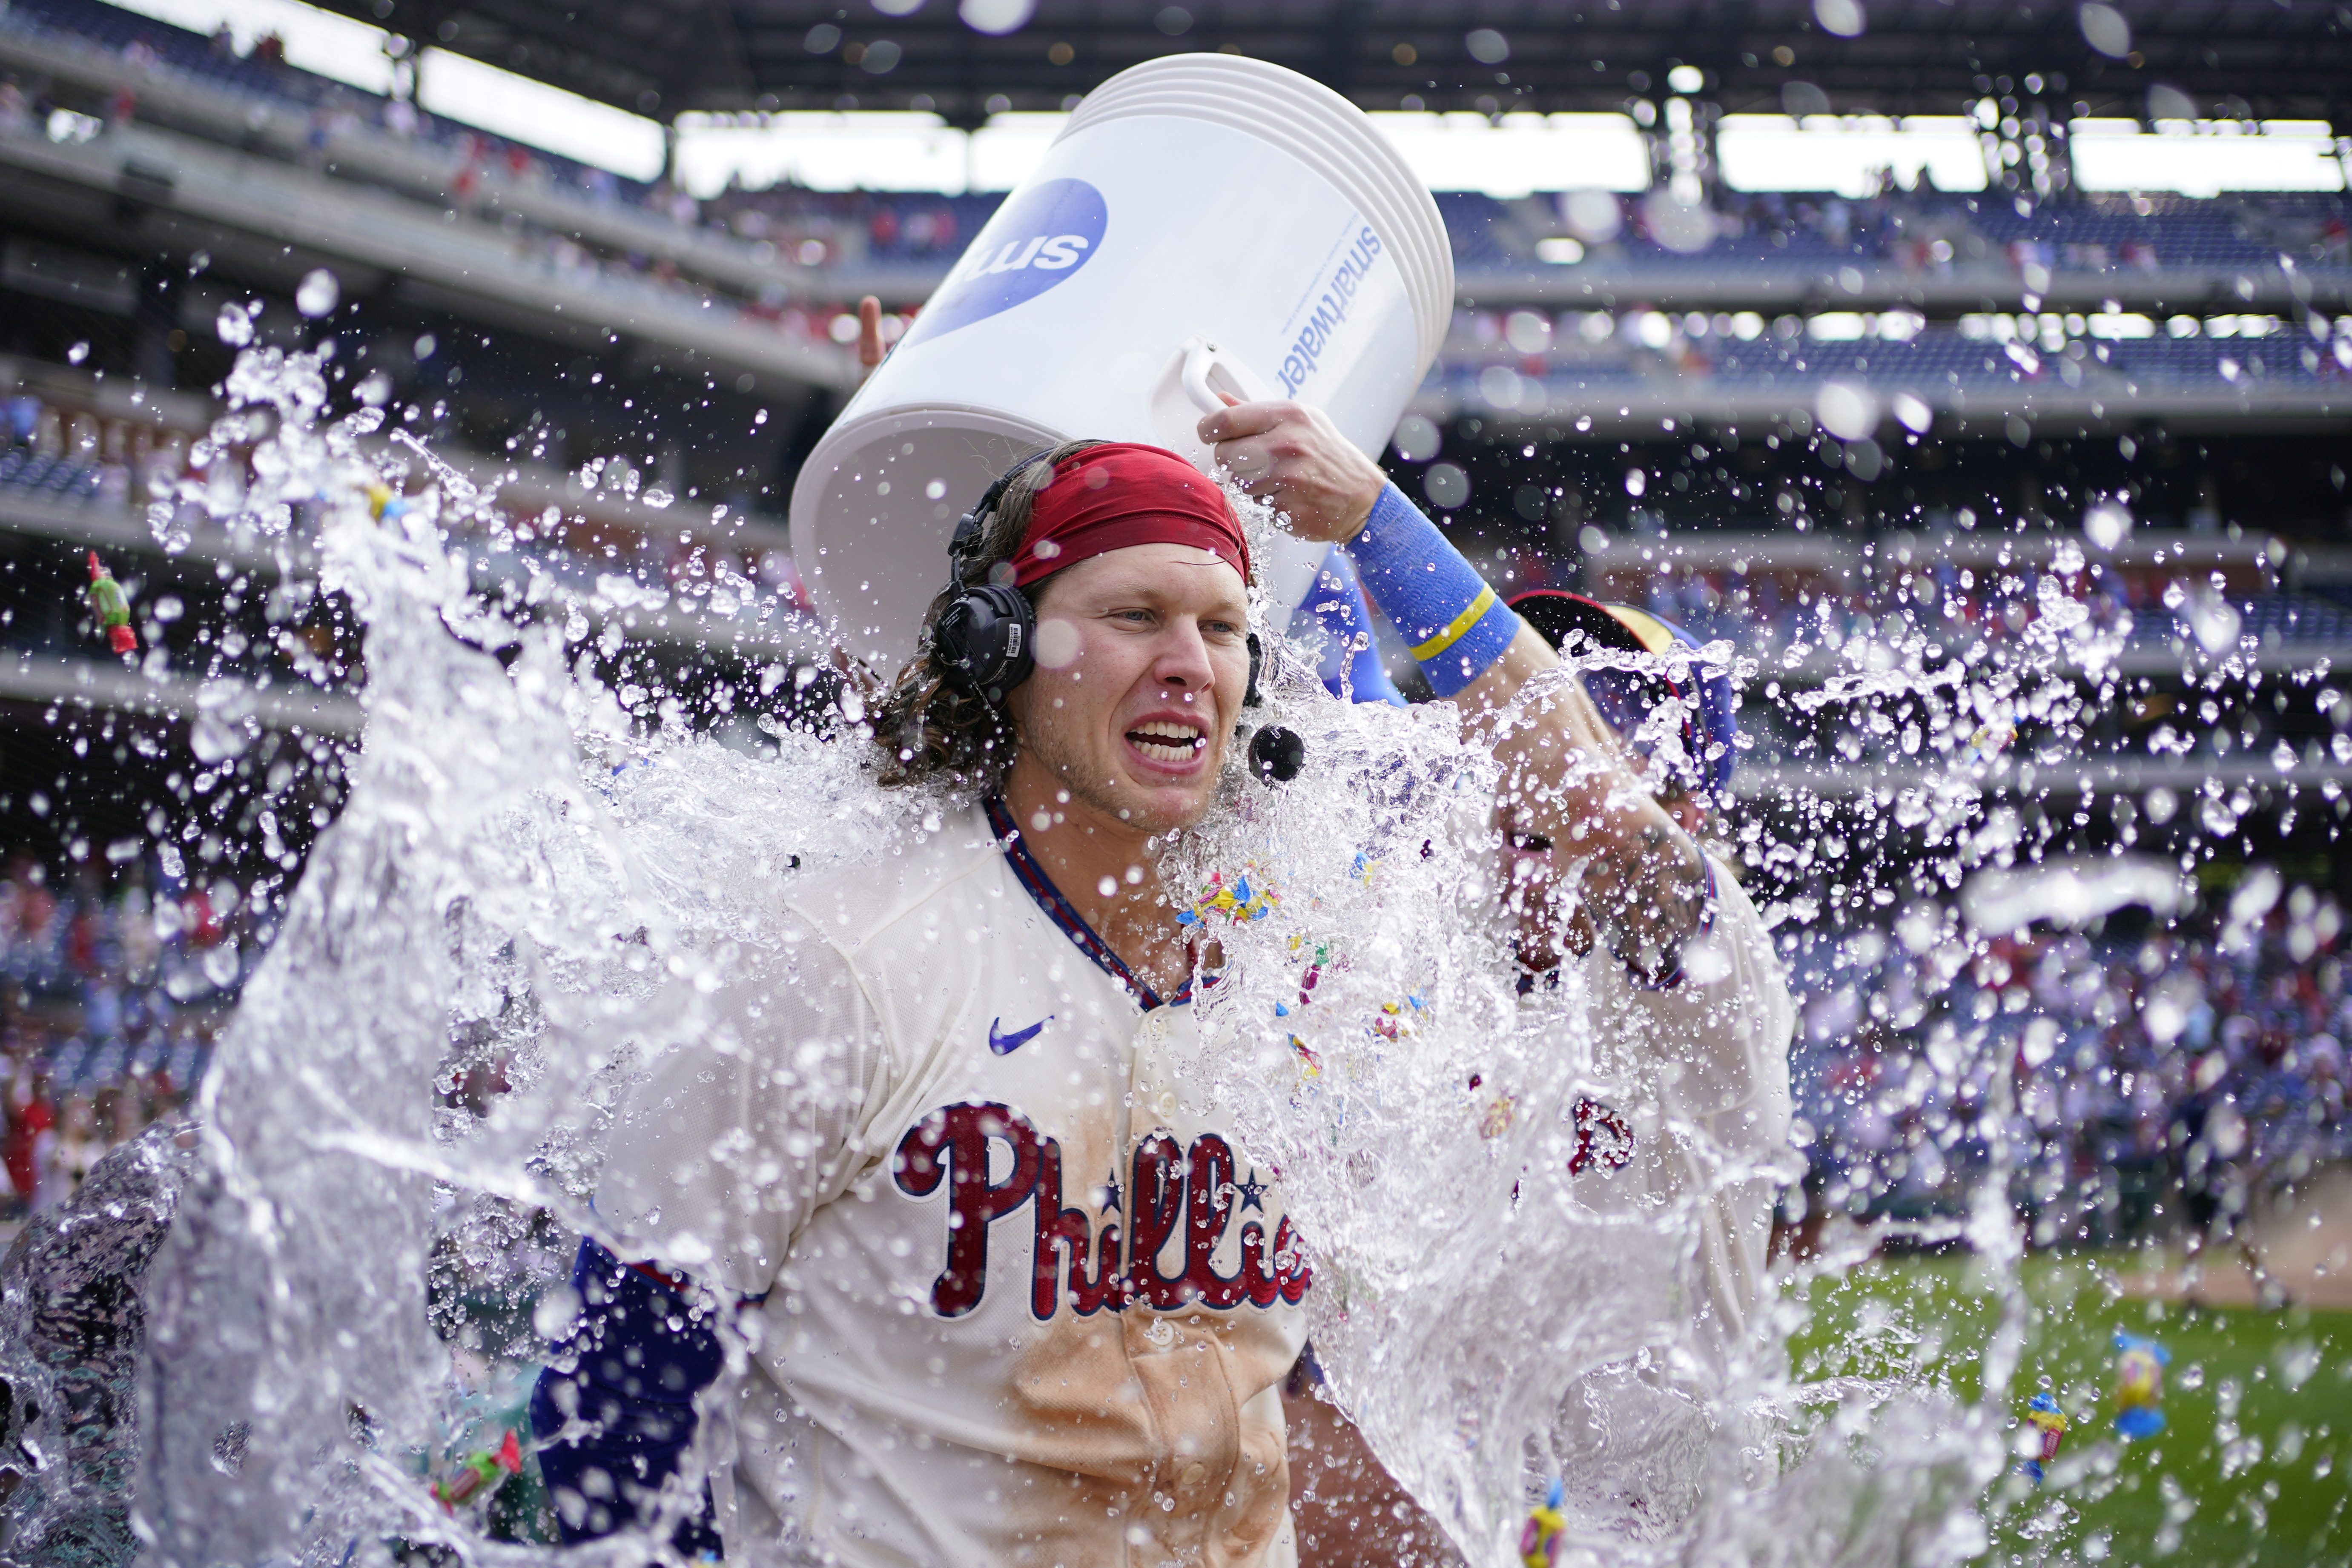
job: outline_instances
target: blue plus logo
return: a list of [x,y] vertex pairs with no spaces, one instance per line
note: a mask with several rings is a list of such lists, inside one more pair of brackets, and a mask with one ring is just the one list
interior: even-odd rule
[[1074,274],[1099,249],[1107,226],[1107,206],[1101,194],[1086,181],[1063,177],[1038,183],[1002,207],[923,310],[908,335],[911,339],[940,335],[988,318],[1044,293]]

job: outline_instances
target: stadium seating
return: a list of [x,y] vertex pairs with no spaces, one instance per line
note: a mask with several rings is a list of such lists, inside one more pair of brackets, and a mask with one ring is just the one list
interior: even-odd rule
[[[98,47],[120,54],[139,50],[147,70],[164,72],[226,94],[303,110],[322,107],[356,109],[371,124],[383,125],[385,100],[282,63],[237,54],[203,35],[95,0],[16,0],[0,14],[0,29],[51,36]],[[609,182],[622,198],[641,204],[649,198],[651,187],[638,182],[611,179],[556,155],[535,150],[532,153],[556,180],[582,188]],[[453,147],[474,133],[425,114],[417,116],[415,139]]]
[[100,492],[102,476],[97,467],[68,458],[49,457],[24,448],[13,448],[0,454],[0,489],[47,500],[84,503],[96,500]]

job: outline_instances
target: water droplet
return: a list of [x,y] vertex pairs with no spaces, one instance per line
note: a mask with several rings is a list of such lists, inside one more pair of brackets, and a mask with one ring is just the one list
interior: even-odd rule
[[2095,547],[2103,551],[2113,551],[2128,536],[2134,524],[2130,511],[2119,501],[2108,500],[2096,503],[2086,510],[2083,525],[2085,538]]
[[578,1319],[582,1309],[581,1297],[567,1285],[557,1285],[543,1294],[532,1311],[532,1325],[543,1339],[554,1341],[566,1337]]
[[334,310],[340,300],[340,283],[331,272],[323,268],[311,270],[302,278],[296,290],[295,300],[298,309],[306,318],[316,319],[325,317]]
[[1824,384],[1817,395],[1814,410],[1823,428],[1843,440],[1860,440],[1872,436],[1877,427],[1880,408],[1876,397],[1865,387],[1851,382],[1832,381]]

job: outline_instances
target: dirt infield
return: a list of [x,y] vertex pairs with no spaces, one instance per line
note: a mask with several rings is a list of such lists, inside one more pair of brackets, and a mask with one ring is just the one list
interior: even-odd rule
[[2173,1252],[2158,1265],[2123,1276],[2125,1292],[2137,1297],[2226,1306],[2303,1306],[2318,1310],[2352,1310],[2352,1167],[2338,1166],[2318,1173],[2256,1216],[2241,1231],[2241,1245],[2217,1240],[2192,1253]]

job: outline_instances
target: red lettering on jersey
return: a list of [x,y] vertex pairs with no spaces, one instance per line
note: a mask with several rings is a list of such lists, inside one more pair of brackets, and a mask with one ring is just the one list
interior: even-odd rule
[[1170,1276],[1160,1274],[1158,1258],[1179,1225],[1183,1201],[1182,1155],[1173,1137],[1158,1132],[1136,1145],[1129,1196],[1132,1238],[1129,1270],[1132,1298],[1158,1310],[1171,1310],[1184,1305],[1189,1298],[1184,1273]]
[[1126,1303],[1126,1282],[1119,1268],[1119,1226],[1106,1222],[1097,1234],[1085,1210],[1062,1206],[1062,1161],[1056,1140],[1043,1140],[1035,1200],[1035,1227],[1032,1268],[1032,1312],[1040,1321],[1050,1320],[1058,1309],[1066,1260],[1066,1282],[1078,1315],[1090,1315],[1105,1308],[1122,1310]]
[[[1121,1225],[1108,1218],[1097,1227],[1084,1208],[1065,1207],[1060,1145],[1012,1109],[998,1103],[965,1103],[940,1108],[904,1134],[893,1162],[893,1183],[911,1198],[926,1198],[948,1184],[947,1264],[931,1287],[931,1305],[944,1318],[962,1317],[979,1307],[987,1287],[988,1226],[1028,1203],[1034,1202],[1030,1291],[1033,1316],[1046,1321],[1059,1310],[1065,1287],[1080,1316],[1141,1304],[1167,1311],[1195,1303],[1213,1309],[1300,1302],[1313,1279],[1303,1247],[1285,1216],[1269,1247],[1263,1222],[1246,1219],[1239,1228],[1240,1271],[1229,1278],[1216,1273],[1213,1255],[1233,1221],[1244,1189],[1235,1186],[1235,1157],[1226,1139],[1205,1133],[1186,1151],[1164,1131],[1145,1139],[1135,1150],[1126,1205],[1132,1247],[1121,1269]],[[991,1140],[1009,1145],[1013,1165],[1002,1184],[990,1182]],[[1158,1260],[1182,1226],[1183,1266],[1176,1275],[1162,1274]]]
[[[1038,1184],[1041,1152],[1034,1127],[1001,1103],[964,1104],[944,1107],[910,1130],[900,1142],[894,1163],[894,1182],[908,1196],[924,1197],[938,1190],[944,1173],[950,1190],[946,1267],[931,1288],[932,1305],[944,1318],[962,1316],[979,1305],[986,1285],[988,1225],[1031,1198]],[[1007,1142],[1013,1154],[1013,1167],[1002,1185],[989,1182],[989,1141],[993,1138]]]
[[1253,1305],[1262,1308],[1272,1307],[1280,1297],[1280,1282],[1269,1258],[1264,1225],[1255,1219],[1244,1223],[1239,1233],[1242,1259],[1241,1283],[1246,1298]]
[[1286,1302],[1294,1305],[1301,1301],[1312,1283],[1312,1273],[1303,1239],[1297,1235],[1286,1214],[1279,1223],[1274,1246],[1279,1297]]
[[1635,1140],[1631,1127],[1618,1111],[1602,1102],[1580,1096],[1572,1109],[1576,1144],[1566,1165],[1571,1176],[1599,1164],[1619,1170],[1632,1162]]
[[1192,1298],[1211,1308],[1229,1309],[1246,1297],[1245,1268],[1230,1279],[1217,1275],[1213,1265],[1213,1253],[1228,1228],[1238,1196],[1234,1187],[1235,1162],[1230,1147],[1223,1137],[1211,1133],[1194,1139],[1190,1152],[1186,1201],[1186,1252],[1185,1284]]

